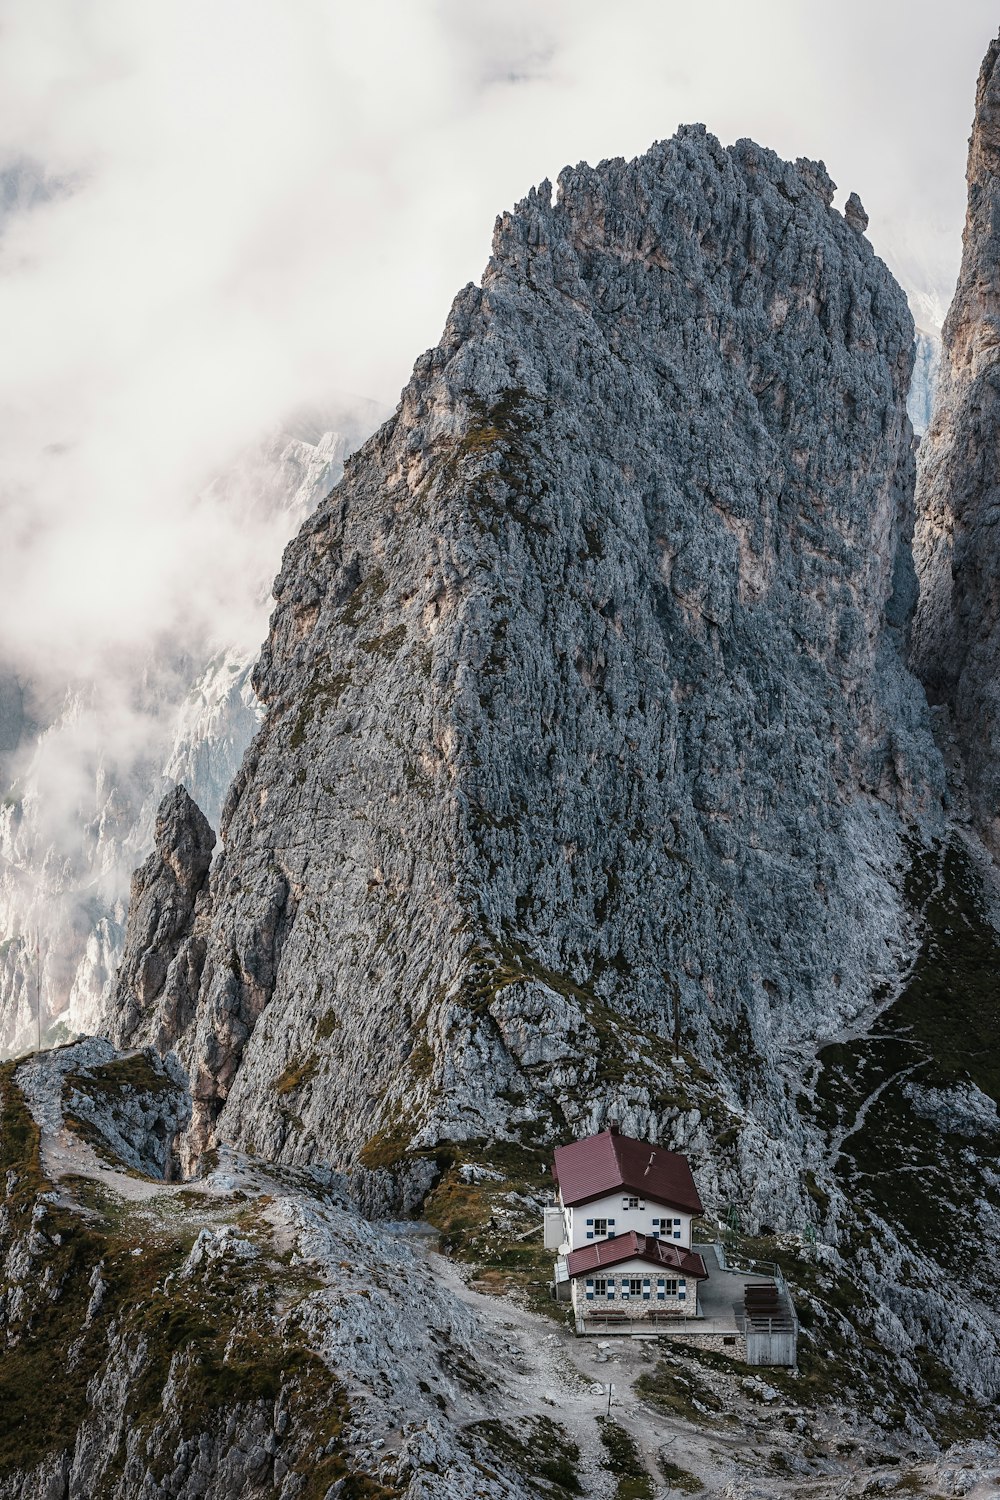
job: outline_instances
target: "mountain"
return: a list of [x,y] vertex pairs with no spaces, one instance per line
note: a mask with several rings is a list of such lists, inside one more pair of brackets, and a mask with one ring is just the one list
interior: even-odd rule
[[[995,865],[981,769],[965,747],[960,695],[930,706],[926,618],[964,619],[933,605],[935,586],[975,589],[991,631],[986,496],[975,555],[935,551],[933,455],[966,418],[943,422],[965,347],[989,367],[996,43],[986,59],[973,139],[966,255],[979,268],[946,325],[944,391],[921,454],[920,600],[913,556],[915,445],[907,412],[915,343],[906,297],[871,248],[857,195],[838,213],[826,168],[688,127],[635,160],[569,168],[499,219],[484,279],[457,294],[440,344],[420,357],[395,413],[364,445],[285,551],[268,638],[250,681],[264,714],[214,826],[183,786],[171,786],[156,812],[153,849],[132,878],[125,944],[100,1037],[0,1069],[0,1311],[7,1340],[0,1393],[14,1435],[0,1450],[0,1496],[105,1494],[441,1497],[654,1493],[654,1474],[673,1490],[721,1497],[985,1492],[1000,1470],[998,1035],[995,982],[1000,953]],[[614,1119],[625,1132],[686,1152],[706,1209],[697,1234],[726,1240],[738,1265],[780,1265],[799,1316],[798,1368],[760,1376],[717,1349],[573,1340],[547,1296],[539,1226],[552,1147]],[[956,493],[990,470],[989,383],[973,395],[981,424],[953,465]]]
[[[278,1160],[391,1163],[449,1140],[591,1129],[613,1107],[628,1128],[652,1131],[702,1153],[738,1118],[750,1158],[773,1163],[743,1177],[761,1216],[804,1211],[798,1187],[777,1164],[804,1147],[785,1057],[868,1013],[876,987],[895,984],[912,958],[902,889],[911,854],[941,823],[941,769],[920,690],[899,655],[916,588],[909,554],[913,458],[905,405],[914,332],[904,298],[860,232],[829,207],[834,187],[820,163],[787,164],[746,141],[727,151],[696,127],[636,160],[565,171],[554,203],[547,183],[499,221],[484,284],[458,294],[441,345],[419,359],[395,417],[350,461],[344,481],[288,548],[255,684],[267,716],[230,795],[205,918],[206,956],[181,1034],[166,1027],[130,936],[110,1029],[117,1043],[173,1042],[196,1080],[192,1151],[223,1138]],[[722,1091],[706,1119],[693,1068],[710,1067]],[[289,1069],[302,1076],[292,1100],[275,1087]],[[171,975],[162,1004],[177,1009]]]
[[[151,846],[156,807],[167,786],[183,779],[216,823],[229,785],[260,721],[260,708],[248,679],[258,646],[222,641],[206,643],[203,655],[180,654],[165,646],[153,655],[134,655],[110,682],[39,683],[11,662],[0,673],[0,897],[0,1055],[20,1052],[35,1041],[37,987],[40,992],[42,1034],[54,1040],[97,1026],[122,949],[130,872]],[[266,586],[284,543],[342,475],[344,455],[377,423],[374,403],[357,402],[324,412],[302,413],[215,480],[204,498],[251,522],[270,540],[262,577],[247,579],[247,601],[262,636],[266,627]]]
[[996,501],[1000,472],[996,459],[996,434],[1000,412],[997,388],[1000,375],[1000,231],[1000,43],[989,50],[978,82],[976,120],[971,140],[967,175],[969,194],[961,270],[955,296],[943,328],[942,372],[934,419],[921,450],[919,484],[920,519],[915,542],[922,591],[913,633],[913,660],[932,702],[946,710],[964,773],[964,787],[973,821],[995,855],[1000,853],[1000,705],[996,668],[1000,639],[1000,554],[995,541]]
[[[981,994],[999,954],[982,849],[955,837],[925,694],[903,661],[917,589],[910,552],[915,460],[906,409],[914,336],[905,298],[863,236],[863,211],[837,214],[825,169],[688,129],[637,160],[569,170],[500,219],[483,284],[458,294],[440,345],[420,358],[394,417],[349,461],[344,480],[288,549],[255,682],[266,716],[229,795],[211,866],[202,816],[186,797],[164,804],[157,850],[137,874],[108,1033],[116,1045],[174,1051],[192,1080],[192,1116],[180,1154],[189,1170],[220,1144],[296,1168],[344,1170],[368,1210],[442,1213],[472,1171],[509,1180],[510,1165],[617,1116],[625,1130],[687,1152],[715,1221],[734,1214],[806,1286],[810,1236],[829,1247],[813,1374],[845,1398],[864,1380],[888,1426],[939,1436],[957,1412],[974,1427],[1000,1387],[995,1288],[974,1247],[1000,1244],[988,1121],[997,1083],[981,1054],[992,1025]],[[951,1234],[936,1229],[941,1201],[950,1203]]]

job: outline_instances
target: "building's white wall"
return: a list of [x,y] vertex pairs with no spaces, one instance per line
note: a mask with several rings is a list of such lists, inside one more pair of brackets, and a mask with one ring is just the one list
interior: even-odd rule
[[[630,1317],[644,1317],[651,1311],[667,1311],[690,1317],[697,1317],[697,1280],[658,1267],[646,1261],[633,1259],[607,1269],[597,1268],[592,1272],[571,1279],[572,1300],[575,1311],[583,1316],[600,1317],[602,1311],[626,1312]],[[626,1286],[630,1278],[638,1278],[649,1283],[647,1296],[624,1295],[623,1282]],[[595,1282],[604,1279],[608,1287],[603,1295],[588,1296],[588,1282]],[[677,1281],[677,1290],[660,1297],[658,1283],[662,1279],[668,1288],[671,1281]]]
[[[627,1209],[622,1206],[627,1198],[637,1196],[618,1191],[593,1202],[564,1209],[566,1241],[573,1250],[604,1239],[613,1234],[619,1236],[632,1230],[651,1236],[655,1235],[688,1250],[691,1245],[691,1215],[649,1198],[639,1200],[646,1205],[641,1209]],[[586,1221],[600,1219],[615,1220],[608,1227],[608,1234],[598,1233],[594,1225]],[[669,1228],[652,1221],[670,1218]]]

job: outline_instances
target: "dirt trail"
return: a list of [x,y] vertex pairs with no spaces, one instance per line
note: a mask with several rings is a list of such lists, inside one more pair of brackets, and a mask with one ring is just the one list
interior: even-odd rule
[[662,1449],[673,1464],[699,1477],[709,1490],[717,1491],[744,1475],[758,1438],[750,1427],[733,1427],[727,1431],[703,1430],[646,1406],[633,1384],[640,1374],[652,1370],[663,1351],[658,1342],[628,1339],[580,1341],[567,1329],[508,1300],[477,1292],[468,1286],[458,1265],[428,1250],[435,1276],[502,1334],[509,1346],[510,1362],[507,1371],[499,1372],[506,1401],[493,1415],[515,1427],[523,1416],[547,1416],[563,1425],[580,1449],[579,1473],[588,1495],[597,1500],[613,1500],[617,1482],[605,1465],[607,1454],[601,1440],[598,1419],[608,1414],[608,1384],[612,1385],[611,1417],[633,1436],[658,1493],[675,1495],[663,1481],[657,1457]]
[[[500,1394],[494,1416],[516,1432],[519,1418],[546,1416],[561,1424],[580,1449],[579,1474],[588,1500],[616,1500],[616,1478],[607,1470],[598,1419],[608,1412],[608,1383],[614,1386],[610,1416],[634,1438],[659,1500],[674,1500],[691,1491],[670,1486],[662,1474],[661,1458],[702,1482],[702,1500],[842,1500],[887,1493],[966,1496],[978,1500],[998,1494],[993,1451],[979,1453],[976,1443],[937,1462],[887,1455],[885,1442],[851,1423],[841,1410],[809,1411],[767,1387],[768,1369],[760,1370],[755,1388],[745,1389],[756,1377],[715,1371],[654,1339],[578,1339],[567,1329],[506,1299],[479,1292],[467,1284],[461,1267],[426,1248],[434,1273],[507,1343],[508,1368],[496,1372]],[[694,1371],[722,1402],[723,1411],[693,1422],[661,1412],[647,1403],[634,1384],[643,1373],[653,1371],[661,1358]]]

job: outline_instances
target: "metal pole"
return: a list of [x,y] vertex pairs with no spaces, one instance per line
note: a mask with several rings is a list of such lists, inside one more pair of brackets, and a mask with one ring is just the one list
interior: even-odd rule
[[41,1024],[40,1001],[41,975],[40,938],[36,938],[36,963],[35,967],[36,1011],[36,1029],[37,1051],[41,1052]]

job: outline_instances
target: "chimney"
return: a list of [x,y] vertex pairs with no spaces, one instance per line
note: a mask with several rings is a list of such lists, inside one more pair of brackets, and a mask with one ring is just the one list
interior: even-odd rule
[[620,1133],[620,1120],[616,1117],[610,1117],[606,1123],[606,1128],[608,1133],[616,1135]]

